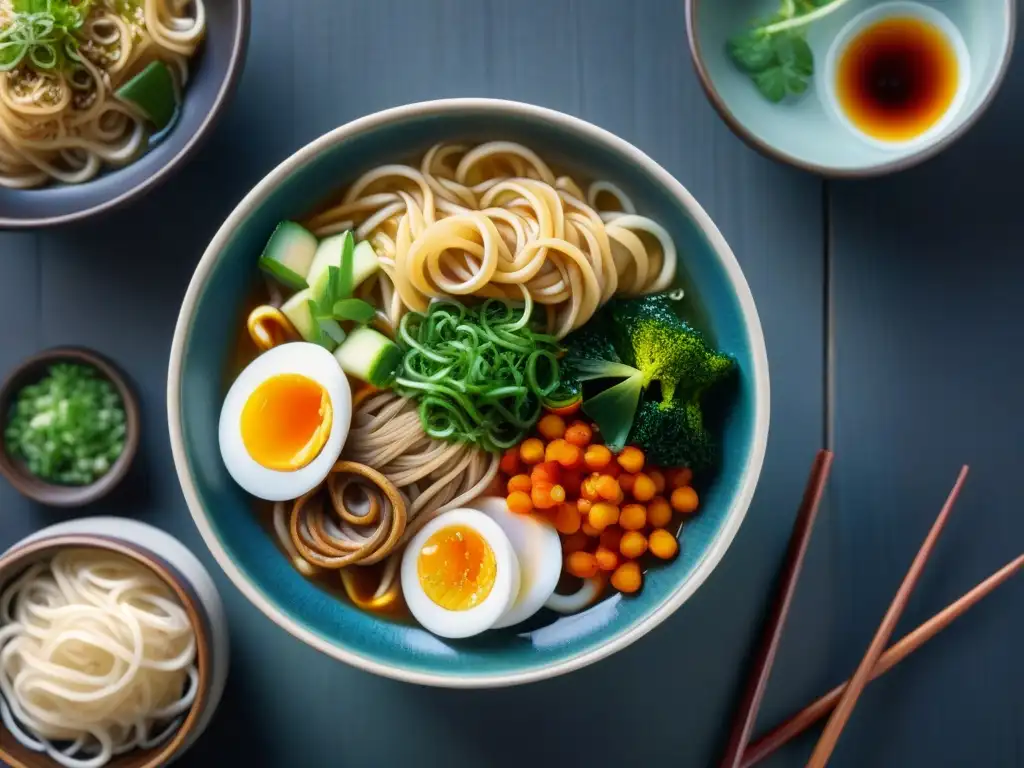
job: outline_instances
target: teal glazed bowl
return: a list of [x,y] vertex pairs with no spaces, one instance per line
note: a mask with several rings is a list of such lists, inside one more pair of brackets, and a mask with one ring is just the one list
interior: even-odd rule
[[813,73],[808,79],[808,90],[800,96],[789,96],[780,104],[772,104],[758,90],[749,76],[738,68],[727,50],[730,38],[748,28],[751,20],[768,18],[779,11],[781,0],[737,0],[728,3],[711,0],[686,0],[686,16],[691,55],[701,83],[713,106],[737,135],[764,155],[812,172],[831,177],[869,177],[906,169],[940,152],[965,133],[975,123],[993,99],[1007,71],[1015,40],[1016,0],[927,0],[892,3],[891,14],[924,18],[941,13],[962,39],[965,55],[958,58],[968,63],[965,92],[955,100],[953,110],[924,137],[897,147],[877,145],[858,136],[838,110],[833,88],[834,74],[831,67],[837,50],[850,40],[851,28],[864,29],[857,21],[867,22],[871,11],[884,3],[880,0],[840,0],[838,9],[806,27],[806,40],[813,54]]
[[[769,422],[769,378],[764,338],[750,291],[732,251],[703,209],[679,182],[634,146],[582,120],[535,106],[497,100],[457,99],[414,104],[380,112],[344,125],[304,147],[269,174],[234,210],[203,255],[185,296],[173,339],[168,376],[168,419],[174,458],[185,498],[205,542],[233,582],[269,618],[301,640],[335,658],[374,673],[415,683],[452,687],[492,687],[529,682],[568,672],[610,655],[646,634],[682,605],[710,575],[727,550],[745,516],[762,467]],[[719,473],[702,491],[702,511],[685,527],[680,557],[648,572],[642,592],[627,598],[617,594],[579,614],[558,619],[532,631],[500,630],[462,641],[443,640],[416,626],[380,619],[334,597],[297,573],[255,516],[251,499],[232,481],[220,457],[217,424],[225,389],[224,372],[243,318],[243,305],[255,279],[257,257],[278,221],[307,214],[357,176],[375,165],[410,160],[439,141],[480,141],[499,139],[523,142],[555,166],[587,178],[612,180],[630,194],[640,211],[658,220],[672,234],[681,255],[678,273],[697,319],[716,345],[736,356],[739,372],[729,405],[719,421],[724,453]]]

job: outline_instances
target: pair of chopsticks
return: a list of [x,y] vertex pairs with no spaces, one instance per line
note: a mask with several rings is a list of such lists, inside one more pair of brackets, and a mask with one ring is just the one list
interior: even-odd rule
[[759,708],[769,677],[833,459],[831,451],[820,451],[815,460],[796,519],[788,548],[781,582],[755,660],[754,667],[732,729],[721,768],[749,768],[827,715],[832,713],[807,764],[808,768],[823,768],[827,763],[865,685],[889,670],[938,633],[1024,566],[1024,555],[1018,557],[886,650],[886,646],[941,532],[966,478],[968,466],[962,468],[955,484],[905,577],[863,658],[853,676],[748,746]]

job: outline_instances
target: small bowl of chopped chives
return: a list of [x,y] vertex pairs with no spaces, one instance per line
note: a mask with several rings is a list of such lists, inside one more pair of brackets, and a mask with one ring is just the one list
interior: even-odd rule
[[25,361],[10,374],[0,388],[0,473],[22,494],[42,504],[60,507],[77,507],[93,502],[106,495],[124,478],[137,451],[139,440],[139,410],[137,401],[123,374],[111,363],[98,354],[82,348],[64,347],[45,351]]

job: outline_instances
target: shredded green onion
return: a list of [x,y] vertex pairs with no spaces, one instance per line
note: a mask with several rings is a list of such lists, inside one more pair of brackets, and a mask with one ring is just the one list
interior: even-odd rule
[[559,388],[559,348],[555,338],[532,329],[532,303],[528,298],[525,306],[517,307],[497,299],[488,299],[478,308],[470,308],[451,300],[434,301],[425,313],[410,312],[402,318],[396,339],[405,354],[394,385],[395,392],[418,402],[420,418],[426,433],[437,439],[475,443],[487,451],[498,452],[521,442],[540,416],[543,399]]
[[78,364],[54,364],[44,379],[22,389],[14,402],[4,434],[5,443],[10,454],[23,461],[32,474],[45,480],[64,485],[88,485],[107,473],[122,453],[126,437],[126,416],[123,403],[114,385],[99,375],[92,367]]

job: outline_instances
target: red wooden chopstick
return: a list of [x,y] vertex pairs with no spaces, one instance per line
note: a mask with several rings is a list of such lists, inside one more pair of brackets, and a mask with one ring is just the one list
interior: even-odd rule
[[930,555],[966,478],[969,468],[965,465],[961,470],[956,482],[905,577],[862,660],[836,705],[807,764],[807,768],[824,768],[828,761],[848,720],[884,649]]
[[729,738],[725,754],[720,764],[721,768],[737,768],[742,762],[744,749],[752,732],[778,647],[818,510],[831,467],[833,453],[822,449],[816,456],[794,524],[784,564],[784,571],[747,686]]
[[[1021,555],[966,593],[953,603],[909,633],[885,652],[879,659],[871,674],[872,680],[882,675],[948,626],[957,618],[1024,567],[1024,555]],[[766,757],[829,713],[840,700],[848,685],[848,681],[841,684],[748,746],[743,753],[741,768],[748,768]]]

